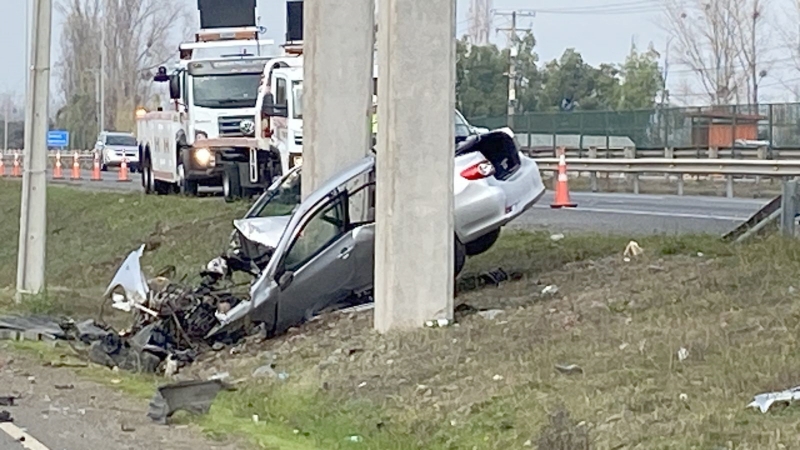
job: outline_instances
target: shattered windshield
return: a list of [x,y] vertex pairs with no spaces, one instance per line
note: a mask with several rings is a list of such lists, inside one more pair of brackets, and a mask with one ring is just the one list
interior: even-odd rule
[[301,188],[300,169],[291,172],[277,185],[271,188],[260,197],[246,215],[246,218],[278,216],[289,215],[300,204],[301,198]]

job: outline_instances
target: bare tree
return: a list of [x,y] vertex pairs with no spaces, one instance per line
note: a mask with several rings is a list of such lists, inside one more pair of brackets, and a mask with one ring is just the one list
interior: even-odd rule
[[677,54],[675,58],[677,62],[686,66],[692,71],[708,96],[708,101],[714,105],[726,105],[736,101],[744,81],[740,70],[741,62],[740,24],[741,14],[737,3],[744,3],[749,0],[665,0],[666,29],[672,35]]
[[[103,67],[104,85],[104,121],[109,129],[132,130],[134,125],[134,112],[137,106],[145,106],[151,99],[153,69],[177,57],[177,45],[185,36],[191,20],[190,11],[184,2],[165,2],[161,0],[62,0],[58,7],[65,20],[60,42],[62,59],[58,67],[65,103],[56,118],[65,123],[84,146],[90,144],[97,129],[99,109],[98,105],[101,58],[104,42],[105,60]],[[86,119],[94,116],[93,122]]]
[[737,35],[739,48],[739,57],[740,65],[743,71],[742,82],[746,87],[748,103],[754,106],[753,113],[757,113],[759,101],[758,90],[760,82],[769,72],[769,63],[764,58],[769,48],[769,37],[767,33],[771,28],[765,25],[766,17],[765,15],[769,0],[741,0],[733,2],[735,15],[738,19]]
[[775,20],[776,24],[775,28],[778,35],[779,46],[782,57],[777,60],[791,69],[788,72],[792,74],[788,80],[782,79],[776,82],[792,92],[795,99],[800,99],[800,59],[800,28],[797,27],[800,22],[800,0],[794,0],[792,4],[780,10],[780,18],[783,20]]

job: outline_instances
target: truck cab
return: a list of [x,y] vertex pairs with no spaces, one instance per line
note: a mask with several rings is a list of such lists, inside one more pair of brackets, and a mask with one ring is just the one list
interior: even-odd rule
[[180,46],[180,61],[170,75],[164,67],[160,67],[154,81],[168,83],[172,106],[171,111],[146,112],[137,119],[137,133],[142,171],[142,182],[145,192],[167,193],[174,192],[196,195],[200,186],[218,186],[222,180],[222,171],[216,166],[217,160],[213,146],[207,145],[211,140],[246,136],[255,127],[253,122],[260,81],[266,61],[276,56],[277,48],[271,40],[258,40],[258,30],[253,27],[239,29],[202,30],[196,34],[196,41]]
[[258,149],[273,152],[280,161],[280,172],[274,175],[279,175],[302,163],[303,125],[303,56],[280,58],[269,61],[265,67],[257,101],[255,118],[256,124]]

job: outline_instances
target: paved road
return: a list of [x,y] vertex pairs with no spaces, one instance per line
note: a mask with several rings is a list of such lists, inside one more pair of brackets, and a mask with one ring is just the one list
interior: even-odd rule
[[[193,450],[197,449],[232,450],[241,447],[232,441],[212,442],[206,439],[196,430],[186,427],[157,425],[147,417],[148,401],[136,400],[126,396],[116,390],[103,387],[78,377],[68,368],[44,368],[41,363],[28,356],[9,352],[0,342],[0,396],[12,395],[20,397],[13,407],[2,406],[0,410],[8,410],[14,419],[13,423],[0,423],[0,450],[82,450],[86,449],[121,450],[163,449],[176,450]],[[21,433],[25,433],[23,441],[19,439]]]
[[[764,199],[754,199],[694,196],[659,195],[612,193],[588,193],[572,192],[571,197],[579,206],[574,209],[552,210],[549,206],[552,201],[552,192],[548,192],[534,208],[510,225],[515,228],[544,229],[552,231],[595,231],[603,233],[619,233],[635,235],[659,233],[724,233],[746,219],[769,201]],[[94,190],[119,191],[127,192],[141,191],[140,174],[131,174],[131,182],[117,182],[117,172],[105,172],[102,181],[94,182],[86,180],[76,181],[65,180],[52,183],[76,186]],[[220,190],[211,188],[203,191],[212,192]]]
[[570,198],[579,205],[574,209],[551,210],[552,192],[548,192],[543,199],[528,212],[512,224],[513,227],[522,228],[545,229],[552,231],[595,231],[603,233],[642,234],[712,233],[720,234],[730,230],[749,217],[768,201],[761,199],[731,199],[716,197],[597,193],[573,193]]

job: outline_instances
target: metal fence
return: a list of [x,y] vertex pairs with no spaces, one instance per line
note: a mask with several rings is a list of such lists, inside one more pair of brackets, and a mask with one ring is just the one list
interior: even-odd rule
[[[800,103],[751,105],[741,105],[675,108],[658,108],[642,110],[608,111],[536,112],[513,116],[513,128],[525,148],[554,148],[562,146],[573,148],[612,148],[635,147],[639,149],[725,147],[747,146],[749,141],[762,141],[770,148],[800,148]],[[490,128],[502,127],[508,123],[507,116],[494,117],[473,117],[468,119],[475,125]]]

